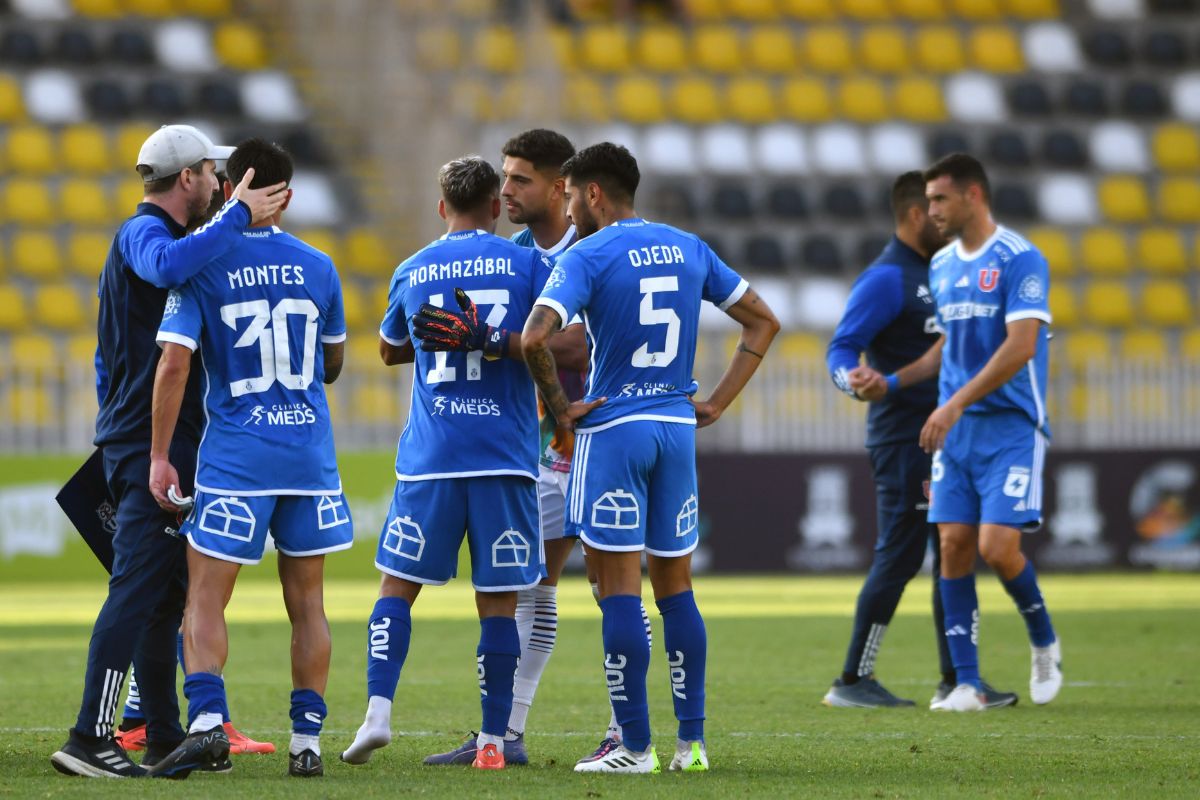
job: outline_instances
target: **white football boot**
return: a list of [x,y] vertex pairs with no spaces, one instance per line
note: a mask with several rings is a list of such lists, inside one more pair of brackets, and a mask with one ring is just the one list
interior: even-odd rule
[[643,753],[634,752],[622,745],[603,758],[592,761],[581,761],[575,765],[574,771],[581,773],[602,773],[657,774],[661,772],[660,762],[652,745]]
[[1063,681],[1061,666],[1061,652],[1060,643],[1057,639],[1051,645],[1044,647],[1032,647],[1031,663],[1030,698],[1036,704],[1046,704],[1053,700],[1060,691]]
[[974,711],[982,711],[986,709],[985,699],[976,687],[970,684],[958,684],[944,699],[931,702],[930,710],[963,712]]
[[709,767],[704,741],[691,741],[677,740],[677,746],[673,757],[668,767],[668,771],[687,771],[692,772],[707,771]]

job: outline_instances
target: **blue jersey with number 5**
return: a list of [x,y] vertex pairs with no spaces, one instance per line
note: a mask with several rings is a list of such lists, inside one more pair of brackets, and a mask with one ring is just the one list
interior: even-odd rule
[[275,227],[246,230],[241,243],[168,296],[157,339],[160,344],[170,342],[201,350],[205,425],[198,455],[196,489],[215,494],[244,495],[288,494],[307,495],[337,494],[341,491],[328,408],[324,388],[323,344],[345,341],[346,331],[339,276],[328,256]]
[[704,299],[725,310],[741,299],[749,284],[732,270],[698,237],[669,226],[634,218],[621,220],[576,243],[561,256],[537,303],[555,310],[564,322],[581,312],[589,339],[591,358],[586,400],[607,396],[608,402],[585,416],[576,430],[586,433],[637,419],[695,424],[695,414],[688,397],[697,390],[692,375],[701,303]]
[[[507,358],[486,360],[481,352],[427,352],[416,346],[412,398],[407,423],[400,437],[395,471],[399,481],[496,475],[536,476],[539,437],[535,389],[523,362]],[[458,310],[454,289],[464,289],[476,306],[481,321],[494,327],[520,331],[551,269],[542,254],[481,230],[451,233],[427,246],[397,267],[389,288],[389,305],[379,332],[384,340],[398,347],[411,339],[410,320],[423,303]]]

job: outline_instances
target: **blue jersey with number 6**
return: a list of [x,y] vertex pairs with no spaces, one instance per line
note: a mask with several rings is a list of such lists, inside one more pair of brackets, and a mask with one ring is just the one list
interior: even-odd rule
[[[538,425],[535,390],[524,363],[508,358],[486,360],[481,352],[427,352],[416,343],[412,398],[408,420],[399,440],[395,471],[399,481],[501,475],[536,477]],[[410,320],[423,303],[458,310],[454,289],[462,288],[475,303],[481,321],[496,328],[520,330],[551,270],[549,262],[539,253],[482,230],[455,232],[431,243],[397,267],[389,288],[389,305],[379,332],[385,341],[398,346],[411,340]]]
[[338,494],[341,490],[324,387],[323,344],[345,341],[346,331],[339,275],[328,256],[276,227],[247,230],[239,244],[168,296],[157,339],[200,350],[204,382],[202,388],[206,418],[198,456],[196,489],[213,494],[246,495],[286,494],[309,495]]
[[697,390],[692,376],[701,300],[708,300],[724,310],[739,301],[749,284],[730,268],[698,237],[666,225],[633,218],[621,220],[576,243],[560,257],[537,303],[555,310],[564,322],[581,313],[590,343],[591,360],[586,400],[607,396],[608,401],[587,415],[576,428],[579,432],[593,431],[636,419],[695,424],[695,414],[688,397]]

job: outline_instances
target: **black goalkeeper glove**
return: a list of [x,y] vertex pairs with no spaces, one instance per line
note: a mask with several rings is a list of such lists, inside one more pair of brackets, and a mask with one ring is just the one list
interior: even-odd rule
[[499,358],[505,354],[509,334],[507,330],[494,327],[480,321],[476,305],[462,289],[455,288],[455,300],[462,311],[458,312],[424,303],[413,317],[414,336],[421,340],[421,349],[428,351],[482,351],[487,358]]

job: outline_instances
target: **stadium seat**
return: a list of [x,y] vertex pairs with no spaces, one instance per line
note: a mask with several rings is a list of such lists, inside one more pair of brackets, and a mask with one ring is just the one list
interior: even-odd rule
[[82,27],[69,27],[60,30],[56,38],[54,52],[55,60],[76,66],[86,66],[96,62],[98,55],[98,48],[90,30]]
[[21,86],[14,76],[6,74],[0,74],[0,123],[12,123],[21,121],[25,118],[26,114],[21,92]]
[[1160,181],[1157,194],[1157,206],[1160,217],[1169,222],[1188,223],[1200,222],[1200,181],[1192,178],[1170,177]]
[[870,22],[890,19],[893,15],[888,0],[839,0],[839,4],[843,13],[848,17],[856,20]]
[[903,29],[890,25],[876,25],[864,29],[858,39],[858,59],[861,65],[871,71],[886,74],[903,74],[910,71],[911,63],[907,38]]
[[949,26],[937,25],[917,28],[913,41],[915,52],[915,63],[923,71],[942,74],[952,74],[960,72],[965,68],[966,62],[962,42],[957,30]]
[[[907,171],[924,162],[924,155],[922,143],[919,133],[914,127],[901,123],[888,123],[869,130],[867,138],[872,164],[877,172],[892,175]],[[890,215],[890,207],[883,212]]]
[[1030,242],[1040,251],[1047,261],[1050,274],[1052,278],[1073,276],[1076,272],[1076,263],[1069,238],[1062,229],[1047,227],[1038,227],[1027,230],[1026,235]]
[[62,272],[62,256],[56,239],[52,233],[42,230],[21,230],[13,235],[11,247],[11,262],[15,272],[32,279],[43,280],[57,278]]
[[728,220],[736,222],[750,220],[754,215],[754,205],[749,193],[743,183],[718,185],[714,191],[712,199],[712,211],[720,220]]
[[65,342],[65,362],[69,369],[75,369],[85,373],[94,370],[95,354],[97,343],[97,336],[95,331],[70,336]]
[[826,21],[834,19],[838,13],[833,0],[780,0],[780,6],[782,13],[797,20],[808,21]]
[[1143,287],[1140,300],[1140,315],[1148,324],[1165,328],[1180,328],[1192,325],[1194,321],[1192,305],[1189,296],[1187,285],[1181,282],[1160,279],[1147,282]]
[[118,81],[107,79],[93,80],[84,90],[83,97],[88,110],[93,118],[103,120],[118,120],[128,118],[133,112],[133,102],[125,85]]
[[123,28],[115,31],[109,40],[107,50],[110,59],[128,66],[147,66],[153,63],[155,59],[153,46],[150,40],[140,28]]
[[1124,115],[1136,118],[1153,119],[1167,115],[1169,108],[1169,104],[1157,82],[1145,80],[1132,80],[1125,85],[1121,93],[1121,111]]
[[43,334],[26,332],[14,335],[10,341],[9,350],[11,364],[21,376],[38,376],[50,374],[59,367],[58,350],[54,339]]
[[1129,274],[1132,264],[1127,241],[1123,233],[1113,228],[1091,228],[1083,232],[1080,238],[1080,263],[1084,270],[1095,275],[1117,276]]
[[1141,51],[1143,60],[1147,63],[1160,68],[1169,69],[1180,69],[1186,65],[1189,57],[1187,40],[1180,33],[1164,29],[1149,32],[1142,41]]
[[7,220],[25,225],[48,225],[55,221],[56,209],[54,201],[49,185],[43,180],[35,178],[13,178],[6,182],[3,189],[4,201],[3,206]]
[[112,193],[115,212],[114,216],[121,217],[132,215],[145,196],[145,185],[140,177],[131,177],[122,179],[116,183]]
[[44,58],[43,48],[38,39],[31,31],[23,29],[10,27],[0,34],[0,63],[5,63],[26,66],[35,66],[42,62]]
[[915,75],[906,75],[898,79],[893,87],[892,96],[895,113],[899,118],[922,123],[943,122],[947,117],[940,84],[926,77]]
[[701,69],[718,74],[730,74],[742,71],[745,63],[742,55],[740,35],[735,27],[724,25],[705,25],[695,30],[691,42],[691,61]]
[[799,64],[791,28],[784,26],[759,26],[750,30],[746,42],[746,54],[750,68],[758,72],[776,75],[786,75],[795,71]]
[[811,171],[811,166],[806,139],[803,131],[797,126],[787,123],[763,126],[756,132],[754,146],[756,161],[760,170],[767,173],[779,175],[805,175]]
[[773,185],[768,191],[766,199],[766,207],[769,214],[775,218],[787,221],[794,221],[807,218],[809,214],[808,204],[804,194],[799,186],[789,183]]
[[1024,32],[1022,44],[1024,58],[1029,67],[1036,72],[1053,73],[1077,73],[1083,70],[1083,61],[1074,31],[1064,23],[1057,21],[1047,21],[1031,25]]
[[829,26],[816,26],[807,30],[804,36],[805,63],[809,69],[819,72],[844,74],[855,67],[854,51],[848,32],[843,27]]
[[202,113],[208,115],[217,115],[231,117],[243,117],[242,98],[238,86],[226,77],[217,77],[201,81],[197,86],[195,92],[195,106]]
[[1041,158],[1050,166],[1058,169],[1077,170],[1085,167],[1089,164],[1087,153],[1081,140],[1073,131],[1062,129],[1054,129],[1046,132],[1042,140],[1041,151]]
[[803,243],[800,252],[800,264],[807,271],[823,274],[833,274],[840,273],[844,268],[844,263],[841,251],[835,239],[829,236],[818,234],[810,235]]
[[1036,205],[1033,198],[1024,184],[1020,183],[1001,183],[993,186],[991,207],[999,219],[1021,221],[1033,220],[1037,215]]
[[377,329],[380,320],[374,319],[373,315],[368,314],[363,293],[357,282],[352,280],[342,280],[342,296],[345,319],[347,330],[356,332],[360,331]]
[[826,214],[841,221],[856,221],[862,219],[866,216],[866,205],[860,192],[851,184],[832,184],[826,188],[822,194],[822,207]]
[[1200,135],[1193,126],[1177,123],[1168,123],[1158,127],[1153,134],[1152,147],[1155,162],[1159,169],[1168,172],[1191,172],[1200,171]]
[[954,129],[945,129],[933,131],[928,141],[928,156],[930,161],[935,161],[949,154],[959,152],[970,152],[972,148],[970,142],[960,128]]
[[651,193],[651,206],[655,211],[658,218],[669,221],[673,224],[680,222],[692,222],[696,216],[696,204],[686,184],[674,184],[658,185]]
[[1200,362],[1200,328],[1194,328],[1183,333],[1180,338],[1179,347],[1180,356],[1185,359],[1193,361]]
[[866,173],[868,169],[865,146],[861,129],[854,125],[839,123],[819,126],[813,131],[811,139],[814,164],[819,172],[834,175],[860,175]]
[[987,154],[990,161],[1002,167],[1023,168],[1030,166],[1032,159],[1030,150],[1023,136],[1014,130],[999,130],[987,138]]
[[1051,111],[1050,97],[1043,83],[1036,80],[1018,80],[1009,86],[1007,93],[1008,104],[1012,112],[1017,115],[1035,117],[1048,116]]
[[1090,149],[1092,162],[1104,172],[1146,172],[1150,166],[1150,161],[1144,137],[1139,127],[1129,122],[1120,120],[1107,120],[1100,123],[1093,128],[1090,134]]
[[793,77],[784,84],[782,94],[782,105],[785,115],[791,120],[801,123],[816,123],[828,121],[833,117],[833,105],[827,83],[822,79],[811,77]]
[[1100,326],[1125,328],[1132,327],[1134,316],[1128,288],[1125,283],[1111,280],[1097,280],[1089,284],[1084,290],[1084,314],[1089,322]]
[[385,385],[373,384],[360,384],[354,388],[352,395],[352,413],[356,419],[368,422],[390,422],[396,419],[399,412],[398,403],[394,386],[390,384]]
[[34,320],[44,326],[56,331],[78,331],[87,321],[85,309],[76,290],[67,284],[51,284],[37,287],[34,292],[33,301]]
[[513,74],[523,65],[523,50],[513,29],[505,26],[493,25],[481,29],[476,35],[473,48],[480,67],[489,72],[501,74]]
[[178,0],[178,4],[185,13],[212,19],[224,19],[234,14],[233,0]]
[[723,117],[723,110],[717,94],[716,86],[711,80],[697,75],[691,75],[682,78],[675,82],[670,94],[671,98],[670,104],[673,116],[683,122],[694,124],[701,124],[715,122]]
[[449,26],[437,25],[423,28],[416,38],[416,60],[423,70],[430,72],[440,72],[456,69],[461,63],[462,46],[458,32]]
[[122,174],[135,174],[134,170],[141,147],[147,138],[156,131],[157,126],[140,123],[123,124],[117,131],[111,169]]
[[5,162],[9,169],[20,173],[38,175],[46,174],[55,171],[58,167],[58,154],[53,135],[47,128],[34,125],[23,125],[9,129],[5,144]]
[[399,258],[393,258],[381,237],[373,231],[366,229],[356,229],[347,234],[343,241],[343,256],[347,269],[353,273],[369,277],[377,277],[389,274],[399,262]]
[[87,230],[76,230],[72,231],[67,244],[66,265],[69,271],[94,281],[100,274],[103,268],[112,243],[113,231]]
[[345,257],[340,241],[335,233],[328,229],[314,228],[295,231],[294,235],[312,247],[320,251],[330,258],[336,267],[341,270]]
[[877,79],[866,76],[845,78],[839,84],[837,92],[839,113],[842,118],[859,123],[874,123],[883,121],[890,116],[888,97],[883,83]]
[[865,233],[856,243],[854,251],[854,266],[865,266],[873,262],[880,254],[883,249],[890,241],[892,233]]
[[969,35],[970,60],[973,66],[991,73],[1013,74],[1022,71],[1025,65],[1020,44],[1011,28],[1003,25],[990,25],[976,28]]
[[642,151],[639,155],[639,161],[643,162],[648,172],[663,175],[690,175],[696,170],[697,160],[692,131],[689,126],[673,123],[653,126],[647,129],[642,142]]
[[721,124],[707,127],[698,132],[698,150],[701,164],[703,168],[715,174],[743,176],[753,171],[753,158],[749,133],[744,126],[735,124]]
[[667,25],[655,25],[641,31],[635,44],[636,61],[640,67],[650,71],[662,73],[678,73],[687,69],[689,65],[687,42],[683,32],[679,27]]
[[348,336],[346,348],[346,363],[361,370],[365,368],[375,368],[380,364],[381,360],[379,353],[379,337],[375,335],[363,335],[355,336]]
[[613,87],[612,96],[613,109],[617,118],[634,124],[645,125],[663,121],[666,116],[665,104],[660,84],[655,78],[642,75],[631,75],[619,79]]
[[291,75],[283,72],[265,71],[245,72],[240,82],[240,90],[242,105],[249,117],[268,123],[299,123],[305,118],[306,112]]
[[[213,46],[217,57],[225,67],[236,70],[254,70],[266,68],[269,63],[268,49],[261,33],[255,26],[241,21],[231,20],[218,25],[213,35]],[[499,50],[499,42],[487,41],[488,46]]]
[[1069,285],[1053,284],[1049,287],[1048,302],[1053,321],[1056,328],[1075,328],[1079,322],[1079,314],[1074,291]]
[[945,99],[951,117],[961,122],[972,123],[993,123],[1002,121],[1007,117],[1003,96],[998,82],[990,76],[980,73],[962,73],[948,78],[945,85]]
[[1100,180],[1098,191],[1101,211],[1107,219],[1117,222],[1142,222],[1148,220],[1150,215],[1150,203],[1145,183],[1135,176],[1106,176]]
[[55,418],[52,396],[46,389],[40,386],[18,385],[10,388],[0,396],[0,416],[9,419],[21,427],[45,425]]
[[1090,181],[1083,176],[1066,173],[1048,175],[1038,186],[1038,207],[1043,217],[1050,223],[1068,225],[1081,225],[1096,222],[1097,214],[1094,189]]
[[725,105],[732,119],[746,124],[757,125],[773,121],[778,118],[779,114],[775,95],[772,86],[763,78],[746,76],[731,79],[727,87]]
[[745,244],[743,257],[746,265],[751,269],[772,272],[782,271],[785,266],[785,258],[783,246],[777,237],[767,234],[749,236]]
[[1069,333],[1066,337],[1063,353],[1068,366],[1072,369],[1078,371],[1082,370],[1091,362],[1103,362],[1111,357],[1111,344],[1109,336],[1105,333],[1095,330],[1077,330]]
[[1195,70],[1177,77],[1173,85],[1171,93],[1172,105],[1177,116],[1184,120],[1195,122],[1200,122],[1200,70]]
[[1127,35],[1115,28],[1099,28],[1083,35],[1083,49],[1089,60],[1094,64],[1105,68],[1118,69],[1128,67],[1132,62],[1133,50]]
[[1137,232],[1135,248],[1138,267],[1149,272],[1163,274],[1184,274],[1187,270],[1187,258],[1183,238],[1178,230],[1164,227],[1148,227]]
[[167,119],[182,115],[186,108],[186,101],[178,83],[173,80],[154,79],[147,82],[142,88],[140,100],[140,106],[150,117]]
[[[313,129],[306,127],[300,127],[283,136],[281,143],[292,155],[297,164],[313,167],[326,167],[331,165],[331,160],[324,146]],[[230,141],[240,141],[238,138]]]
[[571,75],[564,85],[559,106],[567,120],[592,123],[606,121],[610,114],[609,102],[602,84],[594,78],[584,75]]
[[184,18],[163,22],[153,28],[153,43],[156,60],[166,68],[183,73],[207,73],[218,69],[218,62],[213,49],[213,40],[211,32],[207,25],[198,21]]
[[1096,81],[1084,78],[1072,81],[1068,86],[1064,99],[1065,110],[1072,114],[1087,117],[1100,117],[1107,116],[1110,111],[1110,105],[1104,85]]
[[950,0],[950,10],[953,15],[966,20],[979,21],[997,20],[1003,14],[999,0]]
[[725,13],[736,19],[751,22],[768,22],[777,20],[781,14],[776,0],[724,0]]
[[63,181],[59,187],[59,203],[61,216],[70,223],[100,225],[108,223],[114,219],[114,207],[105,185],[97,180],[82,178],[71,178]]
[[176,0],[124,0],[125,10],[130,13],[150,17],[169,17],[178,11]]
[[28,327],[27,301],[20,287],[9,283],[0,283],[0,331],[10,332],[25,331]]
[[1145,15],[1144,0],[1088,0],[1087,5],[1088,12],[1100,19],[1117,19],[1121,20],[1140,19]]
[[1119,353],[1122,358],[1127,360],[1165,362],[1167,358],[1169,350],[1166,339],[1161,332],[1149,330],[1126,331],[1120,338]]

